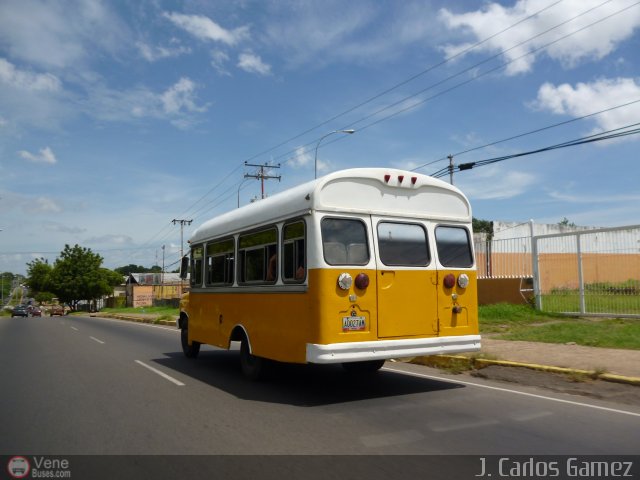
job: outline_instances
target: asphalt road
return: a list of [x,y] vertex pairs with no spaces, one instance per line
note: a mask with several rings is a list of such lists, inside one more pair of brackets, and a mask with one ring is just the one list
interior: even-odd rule
[[0,455],[36,453],[53,455],[124,454],[396,454],[539,455],[637,454],[640,443],[640,407],[607,403],[525,387],[511,387],[500,383],[446,375],[422,366],[388,362],[383,370],[371,378],[352,378],[338,366],[273,365],[266,381],[252,383],[241,376],[237,352],[204,347],[197,361],[183,358],[176,329],[111,320],[74,317],[0,318],[0,426]]

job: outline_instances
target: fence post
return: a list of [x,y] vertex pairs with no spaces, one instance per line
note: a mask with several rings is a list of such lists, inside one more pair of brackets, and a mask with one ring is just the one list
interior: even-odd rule
[[542,310],[542,302],[540,286],[539,266],[538,257],[538,248],[537,239],[534,235],[534,221],[531,219],[529,223],[530,227],[531,244],[532,262],[532,268],[533,282],[535,305],[537,310]]
[[578,271],[579,290],[580,306],[580,313],[585,315],[586,311],[585,292],[584,286],[583,267],[581,245],[581,235],[578,231],[576,234],[577,249]]

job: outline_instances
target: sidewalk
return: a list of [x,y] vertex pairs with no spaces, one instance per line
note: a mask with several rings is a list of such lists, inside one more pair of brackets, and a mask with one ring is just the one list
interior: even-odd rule
[[557,344],[534,342],[499,340],[483,337],[481,341],[482,347],[481,352],[492,358],[529,364],[542,365],[589,371],[605,372],[611,374],[640,378],[640,351],[634,350],[613,349],[575,345]]

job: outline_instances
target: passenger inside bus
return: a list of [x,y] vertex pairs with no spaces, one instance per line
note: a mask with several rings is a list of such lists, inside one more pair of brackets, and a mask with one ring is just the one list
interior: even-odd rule
[[274,252],[269,259],[266,277],[266,281],[274,281],[276,280],[277,260],[277,256]]

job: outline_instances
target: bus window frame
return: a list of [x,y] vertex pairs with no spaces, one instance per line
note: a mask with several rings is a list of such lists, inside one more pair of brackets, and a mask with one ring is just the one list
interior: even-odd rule
[[[279,261],[278,254],[279,248],[280,230],[277,224],[269,224],[253,230],[239,232],[236,241],[236,284],[240,286],[273,285],[277,283],[279,278]],[[263,256],[264,266],[264,271],[263,278],[249,281],[245,280],[246,266],[246,251],[265,250],[265,255]],[[275,243],[252,245],[249,247],[241,248],[241,241],[243,237],[259,234],[271,230],[275,230]],[[268,273],[270,260],[274,253],[275,251],[275,274],[273,280],[266,280]]]
[[[307,275],[307,259],[308,237],[308,228],[304,218],[293,218],[284,221],[281,226],[280,231],[280,253],[279,258],[280,262],[282,282],[286,284],[301,284],[305,282]],[[286,263],[285,248],[289,242],[294,245],[294,256],[296,256],[296,242],[300,241],[301,239],[303,243],[303,263],[300,267],[295,265],[292,278],[285,277],[285,261]],[[285,240],[285,230],[287,226],[293,225],[297,223],[302,223],[303,227],[303,237],[292,240]],[[301,278],[296,278],[296,271],[302,266],[304,273]]]
[[[361,217],[351,216],[326,215],[321,217],[319,222],[320,232],[320,243],[322,250],[322,258],[327,265],[334,266],[365,266],[370,264],[372,256],[371,245],[370,246],[372,232],[370,232],[370,224]],[[365,235],[364,244],[367,250],[367,260],[360,263],[348,262],[348,257],[346,258],[344,263],[332,263],[328,261],[326,257],[323,224],[326,219],[337,220],[342,220],[357,221],[363,225]],[[344,244],[346,249],[348,245]]]
[[[204,273],[205,251],[205,241],[192,246],[190,258],[191,258],[190,273],[190,286],[195,288],[202,287],[204,280]],[[196,264],[198,261],[201,263],[199,279],[195,276],[196,270]],[[202,254],[200,259],[196,259],[195,252],[198,248],[202,249]],[[199,280],[198,283],[197,284],[195,280]]]
[[[472,236],[471,232],[467,226],[447,223],[439,223],[434,226],[433,232],[434,238],[434,252],[437,256],[438,264],[442,267],[448,269],[471,269],[475,268],[476,264],[475,254],[473,246]],[[441,227],[460,229],[465,231],[467,239],[468,251],[470,255],[471,263],[465,266],[457,265],[447,265],[442,262],[438,243],[437,230]]]
[[[235,237],[231,236],[227,237],[224,237],[206,242],[204,253],[204,285],[207,287],[226,287],[233,286],[235,282],[236,271],[237,245]],[[228,261],[228,254],[231,254],[231,259],[233,262],[233,267],[231,270],[232,278],[230,282],[209,282],[209,259],[216,257],[224,257],[224,272],[226,272],[228,268],[226,264]],[[220,243],[228,242],[231,241],[233,246],[232,250],[210,256],[208,253],[209,246]]]
[[[375,225],[375,233],[376,249],[380,263],[386,267],[421,268],[426,268],[430,266],[434,260],[429,232],[429,230],[425,224],[416,221],[408,222],[396,219],[392,219],[380,218]],[[380,246],[380,242],[379,227],[381,223],[418,226],[423,230],[427,256],[427,262],[423,264],[404,264],[394,263],[390,264],[385,262],[382,257],[382,250]]]

